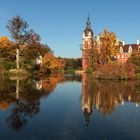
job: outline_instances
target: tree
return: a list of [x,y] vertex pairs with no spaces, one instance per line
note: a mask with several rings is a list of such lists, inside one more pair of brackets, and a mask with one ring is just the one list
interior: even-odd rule
[[47,52],[48,53],[53,54],[54,53],[48,45],[46,44],[42,45],[44,44],[41,44],[40,54],[43,58]]
[[10,32],[13,39],[15,40],[16,44],[17,45],[21,45],[22,43],[22,38],[23,36],[26,32],[26,30],[28,27],[29,26],[26,21],[22,20],[24,19],[19,16],[16,16],[12,18],[8,23],[7,27]]
[[65,65],[65,60],[59,57],[56,58],[57,62],[57,66],[58,70],[60,70],[64,69]]
[[40,52],[41,46],[40,41],[40,37],[37,33],[36,34],[32,28],[31,30],[27,31],[23,37],[21,38],[23,38],[24,46],[22,50],[23,54],[22,52],[22,56],[28,60],[32,60],[36,58],[38,54],[39,50]]
[[131,58],[130,56],[129,61],[139,67],[140,67],[140,52],[136,52],[132,53]]
[[138,76],[140,72],[140,52],[133,52],[129,59],[129,62],[134,64],[136,67],[136,72]]
[[[40,41],[40,37],[36,32],[35,33],[33,29],[30,29],[28,28],[29,26],[26,21],[24,21],[20,16],[16,16],[12,18],[8,23],[7,27],[11,34],[11,37],[14,39],[16,47],[16,66],[18,70],[19,68],[19,60],[22,59],[24,62],[26,58],[29,62],[31,58],[32,60],[36,58],[40,49],[41,49]],[[20,52],[21,50],[22,52],[22,54],[20,54]],[[21,56],[23,57],[21,58],[20,58]],[[19,58],[19,54],[20,56]]]
[[23,20],[20,16],[16,16],[14,17],[8,22],[7,27],[11,34],[11,36],[14,40],[16,45],[16,66],[18,70],[19,68],[19,52],[20,46],[24,44],[23,40],[25,33],[26,35],[26,31],[28,27],[28,26],[27,22]]
[[58,67],[58,65],[57,60],[53,54],[50,54],[46,53],[42,60],[42,63],[41,72],[45,73],[49,73],[57,69]]
[[7,70],[7,69],[12,68],[16,67],[15,66],[15,62],[14,64],[15,58],[15,46],[14,42],[10,41],[8,37],[4,36],[0,38],[0,56],[1,60],[2,64],[1,62],[1,67],[2,67]]
[[85,50],[88,58],[88,62],[89,62],[91,68],[94,70],[96,69],[96,66],[99,60],[99,52],[98,47],[95,41],[93,40],[91,40],[91,44],[89,45],[91,45],[89,49]]
[[118,46],[116,45],[117,43],[117,35],[116,37],[115,33],[107,31],[108,30],[104,30],[103,33],[100,33],[99,36],[101,42],[100,51],[99,57],[100,63],[106,63],[110,61],[114,60],[114,57],[118,49]]
[[0,39],[0,48],[2,48],[9,47],[12,43],[7,36],[2,36]]
[[14,46],[15,46],[14,42],[10,41],[8,37],[6,36],[2,36],[0,39],[0,55],[3,59],[4,58],[8,59],[12,57],[13,59],[13,54],[14,54],[13,50],[15,49]]

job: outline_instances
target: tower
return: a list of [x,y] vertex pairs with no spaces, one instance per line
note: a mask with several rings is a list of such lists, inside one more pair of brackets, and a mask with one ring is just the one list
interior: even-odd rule
[[91,24],[89,16],[88,16],[86,24],[86,28],[83,33],[82,42],[82,65],[83,71],[87,71],[91,66],[92,48],[93,50],[94,44],[94,36],[93,32],[91,28]]

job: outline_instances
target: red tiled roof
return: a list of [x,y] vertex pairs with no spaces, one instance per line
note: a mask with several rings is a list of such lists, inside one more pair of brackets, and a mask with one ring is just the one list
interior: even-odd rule
[[123,52],[128,52],[129,48],[130,45],[132,47],[132,51],[135,51],[133,50],[137,51],[138,50],[138,46],[140,46],[140,45],[134,44],[127,44],[123,46]]

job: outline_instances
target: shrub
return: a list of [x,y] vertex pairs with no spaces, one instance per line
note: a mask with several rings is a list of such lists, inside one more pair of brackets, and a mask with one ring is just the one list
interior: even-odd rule
[[116,62],[110,62],[112,63],[102,64],[101,64],[97,66],[97,70],[94,73],[94,77],[100,79],[132,79],[136,78],[136,72],[135,72],[136,70],[135,65],[129,62],[130,63],[122,63],[124,64]]
[[136,53],[133,53],[129,59],[129,61],[135,65],[136,67],[136,72],[138,76],[136,77],[139,78],[140,76],[139,77],[140,73],[140,52]]
[[131,63],[135,64],[135,65],[140,67],[140,53],[136,53],[132,54],[129,60]]

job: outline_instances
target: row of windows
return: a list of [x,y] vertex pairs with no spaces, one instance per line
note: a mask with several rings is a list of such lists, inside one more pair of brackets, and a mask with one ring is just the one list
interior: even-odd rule
[[[129,45],[128,51],[130,54],[133,50],[131,46],[130,47]],[[120,49],[120,53],[123,53],[123,47],[121,45]],[[140,46],[138,46],[138,52],[140,52]]]
[[121,54],[116,57],[119,59],[123,59],[127,58],[127,55],[125,54]]

